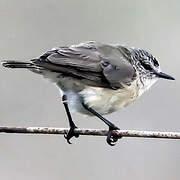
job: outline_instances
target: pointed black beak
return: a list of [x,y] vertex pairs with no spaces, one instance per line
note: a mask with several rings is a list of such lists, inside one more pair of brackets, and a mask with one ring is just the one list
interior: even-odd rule
[[176,79],[171,76],[162,72],[153,72],[155,73],[157,77],[170,80],[174,80]]

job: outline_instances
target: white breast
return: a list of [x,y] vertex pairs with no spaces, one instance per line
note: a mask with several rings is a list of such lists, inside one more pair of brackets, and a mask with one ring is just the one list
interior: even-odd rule
[[92,108],[102,115],[105,114],[111,113],[126,106],[131,103],[144,93],[153,84],[158,80],[143,81],[143,84],[138,77],[130,86],[124,85],[124,88],[115,90],[106,88],[87,86],[79,80],[76,79],[71,77],[65,77],[58,73],[46,72],[47,73],[43,73],[44,77],[45,77],[52,80],[51,81],[55,82],[62,91],[62,94],[66,94],[67,96],[69,106],[71,110],[71,112],[77,112],[85,114],[89,114],[82,106],[82,101],[87,104]]
[[138,96],[137,89],[138,87],[135,82],[130,86],[125,86],[125,88],[116,90],[104,88],[92,87],[87,87],[82,91],[80,93],[84,98],[85,103],[101,114],[106,114],[111,113],[126,106],[130,103],[134,101]]

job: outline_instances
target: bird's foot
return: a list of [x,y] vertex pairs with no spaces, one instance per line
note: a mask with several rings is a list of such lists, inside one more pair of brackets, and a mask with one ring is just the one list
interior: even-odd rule
[[107,139],[106,140],[109,145],[112,146],[116,145],[116,143],[118,140],[119,139],[122,137],[119,137],[113,134],[113,130],[121,130],[119,128],[114,125],[110,126],[109,127],[109,131],[108,132]]
[[71,144],[72,144],[70,141],[71,138],[74,137],[78,138],[79,136],[80,135],[74,132],[74,130],[77,128],[74,123],[70,128],[67,134],[65,135],[64,136],[68,143]]

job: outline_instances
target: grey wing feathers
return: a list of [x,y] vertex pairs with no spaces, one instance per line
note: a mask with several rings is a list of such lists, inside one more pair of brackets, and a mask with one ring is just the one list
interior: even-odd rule
[[60,47],[50,51],[48,51],[37,59],[32,60],[33,64],[38,65],[36,66],[42,67],[51,71],[60,72],[66,75],[81,79],[88,84],[95,86],[111,88],[120,88],[123,83],[127,83],[131,82],[135,72],[130,62],[129,63],[126,57],[127,53],[118,47],[110,45],[106,45],[93,42],[89,42],[87,43],[82,43],[78,45],[75,45],[67,47]]
[[87,70],[89,71],[100,72],[101,70],[100,65],[99,67],[100,62],[100,58],[98,56],[94,50],[94,52],[89,50],[90,49],[84,49],[68,47],[69,48],[61,48],[55,53],[47,57],[47,61],[48,60],[52,63],[59,65],[67,66],[71,66],[85,71]]

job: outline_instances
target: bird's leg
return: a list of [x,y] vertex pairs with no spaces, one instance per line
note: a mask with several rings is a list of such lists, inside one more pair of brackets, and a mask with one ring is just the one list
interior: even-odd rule
[[109,126],[109,131],[107,137],[107,139],[106,140],[109,145],[114,146],[118,140],[120,138],[118,137],[114,135],[113,135],[112,131],[115,130],[120,130],[119,128],[109,121],[102,116],[93,109],[87,106],[86,104],[82,103],[83,107],[88,111],[90,112],[97,117],[102,120],[105,124]]
[[70,140],[73,136],[74,137],[78,138],[79,136],[80,135],[76,133],[75,134],[74,129],[77,128],[75,124],[72,119],[69,109],[67,101],[67,96],[65,95],[62,96],[62,101],[63,103],[68,117],[70,129],[67,134],[67,135],[64,136],[69,144],[71,144]]

